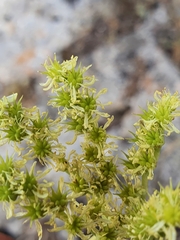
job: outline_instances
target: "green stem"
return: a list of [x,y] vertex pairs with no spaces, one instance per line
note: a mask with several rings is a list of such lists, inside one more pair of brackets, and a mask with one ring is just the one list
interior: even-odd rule
[[148,172],[145,172],[142,176],[142,188],[143,188],[145,192],[144,195],[144,199],[148,198],[147,197],[148,189]]

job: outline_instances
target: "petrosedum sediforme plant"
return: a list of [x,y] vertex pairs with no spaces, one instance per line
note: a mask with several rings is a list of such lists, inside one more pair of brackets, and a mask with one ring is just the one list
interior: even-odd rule
[[[53,60],[49,59],[44,65],[47,78],[46,83],[41,84],[45,91],[52,90],[48,104],[57,110],[57,119],[53,119],[45,112],[41,113],[37,107],[29,108],[22,107],[22,99],[17,100],[17,93],[0,99],[0,145],[8,143],[14,148],[14,155],[4,158],[0,157],[0,198],[6,211],[8,219],[13,216],[23,218],[30,221],[30,225],[35,224],[38,232],[39,240],[42,236],[41,219],[47,217],[49,231],[56,231],[67,230],[69,240],[79,235],[80,239],[101,240],[139,239],[144,240],[163,239],[176,240],[176,228],[180,227],[180,190],[178,185],[175,190],[171,185],[164,188],[160,187],[160,191],[155,190],[151,197],[148,191],[148,181],[153,178],[153,172],[156,166],[160,151],[164,143],[164,138],[174,132],[180,132],[172,123],[175,117],[180,116],[180,112],[176,109],[180,106],[180,98],[178,93],[171,94],[165,90],[161,92],[156,91],[154,95],[155,101],[147,104],[147,110],[142,110],[138,121],[135,125],[135,133],[132,133],[132,146],[125,155],[124,159],[120,159],[115,153],[117,146],[114,141],[121,137],[110,136],[106,130],[113,120],[113,116],[104,112],[105,106],[111,103],[101,103],[99,99],[100,95],[105,93],[106,89],[97,92],[93,85],[96,80],[94,76],[89,76],[85,74],[89,67],[77,66],[77,57],[73,57],[68,61],[59,63],[55,56]],[[69,177],[69,182],[65,182],[61,176],[56,188],[53,181],[49,182],[44,178],[52,169],[58,172],[65,172]],[[75,142],[80,135],[82,140],[80,144],[81,152],[74,150],[67,154],[66,146]],[[68,131],[74,132],[74,136],[71,142],[65,143],[60,141],[58,137]],[[37,161],[46,166],[44,171],[37,171],[36,163]],[[105,124],[100,126],[99,122],[103,117]],[[83,204],[76,200],[83,196]],[[30,170],[25,166],[31,162]],[[61,225],[57,219],[63,221]]]

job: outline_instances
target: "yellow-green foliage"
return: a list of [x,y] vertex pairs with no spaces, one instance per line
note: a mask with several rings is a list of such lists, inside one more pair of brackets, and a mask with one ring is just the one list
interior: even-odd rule
[[[59,64],[55,56],[54,60],[49,59],[44,65],[47,78],[46,83],[41,84],[45,92],[50,89],[52,93],[48,104],[57,109],[57,117],[54,121],[47,113],[41,113],[36,106],[30,109],[22,106],[21,99],[17,101],[17,94],[1,98],[0,103],[0,145],[8,143],[14,147],[15,154],[11,157],[7,156],[6,161],[0,156],[0,199],[3,203],[7,213],[8,218],[14,216],[28,219],[31,224],[35,223],[40,240],[42,236],[40,220],[45,217],[49,218],[48,223],[51,227],[49,231],[60,231],[64,229],[68,232],[68,240],[74,239],[76,235],[83,239],[97,240],[144,239],[163,239],[176,240],[176,227],[180,227],[180,190],[178,186],[174,191],[171,185],[158,191],[149,196],[147,186],[148,180],[153,178],[153,172],[156,166],[161,148],[164,143],[164,138],[173,132],[180,133],[172,122],[180,113],[177,109],[180,105],[180,98],[178,93],[171,94],[165,90],[154,94],[155,102],[147,104],[147,110],[143,110],[138,122],[134,124],[136,129],[132,139],[133,145],[125,155],[125,159],[121,159],[114,154],[118,146],[112,141],[121,137],[110,136],[106,130],[114,118],[103,110],[108,103],[102,104],[99,99],[100,95],[105,93],[106,89],[97,92],[93,85],[96,80],[94,76],[89,76],[85,74],[89,67],[77,66],[77,57],[73,57],[68,61]],[[69,175],[70,182],[65,183],[63,178],[60,178],[56,188],[53,181],[49,183],[44,177],[53,169],[57,172],[64,172]],[[67,154],[67,144],[72,144],[77,140],[78,136],[82,136],[81,149],[80,154],[74,150]],[[60,142],[59,137],[67,131],[74,132],[74,137],[70,143]],[[36,163],[35,159],[47,167],[41,172],[36,170]],[[84,196],[84,203],[77,203],[77,197]],[[26,162],[33,162],[30,171],[26,167]],[[64,226],[59,226],[55,219],[63,220]],[[100,118],[105,118],[105,123],[102,127],[99,123]],[[123,164],[124,168],[120,171],[119,164]]]

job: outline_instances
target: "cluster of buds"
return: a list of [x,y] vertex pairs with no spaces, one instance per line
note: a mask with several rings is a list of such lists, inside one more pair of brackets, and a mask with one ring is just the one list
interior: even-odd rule
[[[48,104],[57,110],[57,117],[54,121],[47,113],[41,113],[37,107],[27,108],[22,106],[21,99],[17,100],[17,94],[1,98],[0,103],[0,146],[9,143],[14,147],[15,152],[13,156],[4,159],[0,156],[0,199],[4,204],[8,217],[14,216],[28,219],[31,224],[35,223],[40,240],[42,236],[41,219],[45,217],[50,219],[46,221],[50,227],[49,231],[57,231],[66,230],[68,234],[68,240],[72,240],[77,236],[83,239],[95,240],[148,239],[159,239],[165,237],[169,239],[175,239],[175,228],[180,225],[179,214],[180,209],[179,186],[175,191],[171,187],[162,189],[148,198],[147,180],[153,178],[153,172],[156,166],[161,147],[164,143],[164,135],[169,135],[174,131],[179,134],[179,131],[172,123],[173,119],[180,115],[177,109],[180,105],[180,101],[178,93],[172,95],[168,91],[155,92],[155,102],[148,105],[148,109],[143,111],[139,120],[135,125],[136,131],[133,135],[133,145],[125,155],[126,159],[122,161],[115,153],[117,146],[111,139],[120,139],[122,138],[109,135],[107,129],[114,117],[104,112],[105,106],[111,103],[102,104],[98,98],[106,92],[106,88],[97,92],[93,85],[96,80],[94,76],[89,76],[85,74],[89,67],[77,66],[77,57],[73,57],[68,61],[59,64],[55,55],[54,60],[49,60],[44,64],[47,81],[41,85],[45,91],[51,90],[52,94]],[[65,182],[61,176],[56,188],[54,182],[49,182],[44,178],[52,169],[57,172],[63,172],[69,175],[69,182]],[[67,152],[67,145],[74,144],[80,135],[82,140],[80,144],[81,152],[74,150]],[[59,136],[68,131],[74,132],[74,137],[71,142],[61,142]],[[37,171],[37,161],[47,168],[43,171]],[[62,227],[58,225],[57,219],[65,223]],[[32,162],[30,170],[27,169],[26,164]],[[78,203],[79,196],[84,199],[83,203]],[[100,126],[101,118],[105,119],[104,124]],[[124,164],[124,168],[120,170],[120,164]],[[161,211],[167,207],[167,211]]]

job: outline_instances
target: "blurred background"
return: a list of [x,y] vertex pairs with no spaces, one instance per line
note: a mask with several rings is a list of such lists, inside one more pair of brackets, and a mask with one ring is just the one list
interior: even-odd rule
[[[133,125],[138,118],[132,114],[140,112],[139,106],[146,108],[147,101],[151,101],[155,90],[169,89],[172,93],[180,90],[180,0],[17,0],[0,0],[0,97],[17,92],[23,96],[23,102],[25,106],[38,105],[42,110],[46,110],[46,104],[49,92],[43,92],[38,83],[46,81],[45,77],[38,72],[43,70],[44,61],[56,53],[58,61],[68,60],[72,55],[78,56],[81,63],[86,66],[92,64],[88,72],[89,75],[95,75],[98,80],[96,84],[96,89],[107,88],[109,92],[100,99],[104,102],[112,101],[114,103],[105,110],[116,117],[109,129],[109,133],[127,138],[131,136],[129,130],[134,131]],[[178,135],[172,135],[166,142],[163,148],[154,179],[150,184],[151,191],[159,187],[158,182],[164,185],[168,184],[170,176],[175,187],[180,180],[180,139]],[[10,232],[19,240],[37,240],[36,231],[27,224],[22,225],[22,221],[11,219],[6,222],[4,214],[0,208],[0,227]],[[67,239],[64,232],[60,235],[44,231],[43,240]],[[127,141],[120,141],[119,146],[120,150],[126,151],[129,146]],[[13,150],[6,146],[6,150],[1,150],[0,155]],[[176,126],[180,128],[180,121],[176,119]],[[53,110],[48,109],[53,116]]]

